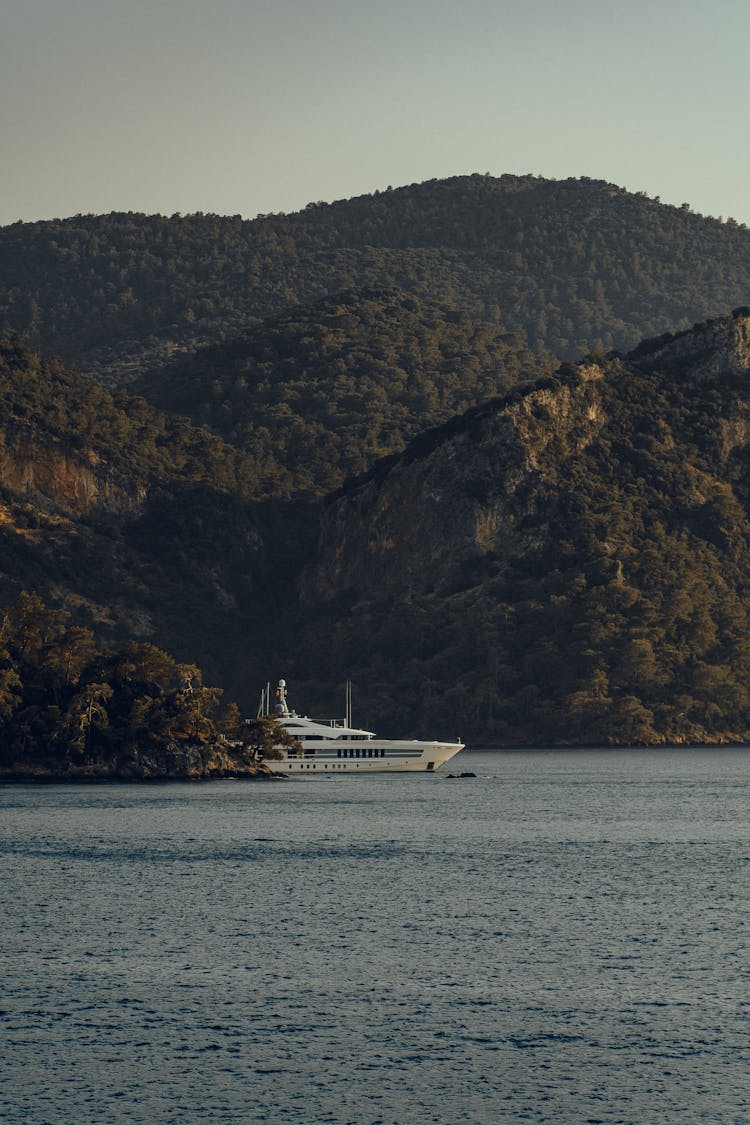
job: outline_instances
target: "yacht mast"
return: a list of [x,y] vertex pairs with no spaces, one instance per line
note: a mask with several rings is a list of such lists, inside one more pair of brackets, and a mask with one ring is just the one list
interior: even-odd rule
[[346,693],[345,697],[346,701],[345,710],[345,726],[351,729],[352,723],[352,683],[350,678],[347,678],[346,683]]

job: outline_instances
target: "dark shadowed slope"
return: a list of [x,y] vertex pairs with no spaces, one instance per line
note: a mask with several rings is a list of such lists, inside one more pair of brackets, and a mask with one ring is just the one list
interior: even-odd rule
[[208,427],[253,457],[267,495],[321,494],[340,485],[346,477],[365,471],[377,458],[401,450],[412,436],[540,371],[540,362],[519,340],[497,326],[474,321],[465,313],[426,303],[402,291],[356,290],[268,320],[240,339],[198,351],[194,357],[150,373],[132,387],[163,410],[187,416],[195,423]]

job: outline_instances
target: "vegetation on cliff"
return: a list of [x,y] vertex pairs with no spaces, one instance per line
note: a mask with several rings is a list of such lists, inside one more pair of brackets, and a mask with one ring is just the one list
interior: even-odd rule
[[252,459],[205,430],[166,416],[141,399],[119,392],[115,396],[15,341],[0,344],[0,604],[14,599],[24,589],[33,590],[49,603],[72,612],[77,623],[93,630],[100,644],[119,645],[130,639],[152,642],[174,654],[177,660],[198,664],[209,678],[246,703],[268,671],[245,663],[259,619],[271,617],[300,559],[314,547],[316,516],[308,503],[269,505],[252,498],[266,487]]
[[171,353],[237,337],[252,323],[350,288],[397,286],[424,300],[438,301],[522,336],[531,348],[571,358],[592,348],[632,346],[640,338],[687,325],[745,301],[750,279],[750,232],[736,223],[707,218],[589,178],[552,181],[534,177],[473,175],[412,185],[330,204],[313,204],[298,214],[260,216],[255,220],[199,214],[167,217],[122,213],[13,225],[0,229],[0,332],[22,332],[34,345],[107,378],[126,378]]
[[43,358],[20,339],[0,339],[0,438],[5,448],[33,444],[51,449],[57,448],[91,466],[100,477],[131,492],[156,485],[206,485],[242,496],[256,495],[261,487],[252,461],[205,429],[165,415],[137,396],[120,391],[115,394],[67,369],[59,360]]
[[[197,662],[247,707],[258,683],[281,671],[292,681],[296,700],[310,712],[329,713],[337,685],[352,675],[360,714],[385,734],[451,735],[504,744],[750,740],[750,464],[749,315],[741,309],[734,317],[641,346],[629,355],[595,355],[481,405],[414,439],[404,452],[379,463],[323,503],[261,505],[209,484],[181,484],[177,471],[162,488],[155,475],[135,509],[71,511],[64,501],[6,485],[0,524],[5,594],[30,586],[76,615],[63,631],[89,625],[119,653],[132,635],[139,658],[165,647],[172,651],[173,712],[154,709],[168,725],[185,721],[176,669]],[[12,651],[6,666],[12,737],[46,743],[48,711],[16,706],[13,676],[20,674]],[[91,702],[90,732],[105,742],[133,724],[121,695]],[[89,661],[83,687],[120,682]],[[81,720],[74,692],[53,703],[70,722]],[[13,409],[13,378],[5,380],[6,413]],[[97,730],[97,705],[107,710],[107,724]],[[16,386],[23,388],[23,366],[15,364]],[[74,452],[86,461],[86,443]],[[125,457],[117,472],[126,481]],[[104,446],[95,467],[105,466]]]
[[[749,739],[750,509],[748,358],[740,347],[729,364],[721,324],[617,354],[605,351],[745,301],[750,287],[750,231],[595,182],[476,176],[434,182],[259,220],[121,215],[16,225],[0,230],[0,322],[106,379],[113,390],[40,357],[15,337],[0,345],[0,603],[29,588],[73,615],[60,630],[84,629],[103,662],[135,644],[137,662],[165,649],[173,653],[170,686],[154,708],[156,748],[187,745],[179,731],[165,743],[155,718],[179,726],[180,669],[195,663],[245,705],[270,672],[288,675],[304,708],[329,712],[336,685],[352,674],[361,713],[384,733],[445,734],[504,744]],[[21,667],[11,645],[5,658],[8,745],[43,746],[58,707],[70,762],[81,767],[81,700],[45,671],[36,697],[33,672]],[[114,762],[132,718],[115,671],[87,662],[80,690],[112,685],[113,696],[89,699],[85,726]],[[573,356],[595,347],[596,355],[553,371],[549,354]],[[136,395],[115,387],[134,375]],[[743,331],[745,312],[725,324]]]
[[299,646],[299,663],[286,674],[303,679],[319,631],[330,628],[330,642],[316,662],[316,678],[307,691],[350,670],[365,708],[388,715],[394,729],[454,729],[467,738],[502,744],[621,743],[750,741],[750,315],[740,309],[736,316],[638,349],[629,356],[602,356],[562,368],[554,376],[419,439],[406,453],[342,492],[326,511],[321,555],[307,579],[307,602],[318,618]]
[[47,607],[37,596],[25,593],[0,612],[0,778],[197,778],[259,774],[261,758],[273,758],[277,742],[290,739],[272,720],[246,727],[235,704],[221,705],[222,690],[204,685],[198,667],[180,663],[152,644],[129,643],[114,651],[101,651],[89,630],[72,623],[65,612]]
[[240,339],[197,352],[195,356],[149,374],[132,387],[164,411],[187,415],[193,423],[210,429],[251,457],[268,496],[320,495],[340,485],[349,476],[363,472],[378,458],[401,450],[412,436],[539,372],[541,362],[519,340],[493,325],[473,321],[466,313],[422,302],[402,291],[360,290],[347,292],[269,320]]

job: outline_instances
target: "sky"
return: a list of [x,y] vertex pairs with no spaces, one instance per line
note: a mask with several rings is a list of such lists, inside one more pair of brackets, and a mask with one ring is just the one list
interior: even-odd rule
[[745,0],[437,0],[49,0],[0,0],[0,224],[114,210],[169,214],[199,211],[253,217],[430,179],[479,172],[594,177],[708,214],[750,223],[750,153],[745,127],[750,91],[746,44],[750,39],[750,4]]

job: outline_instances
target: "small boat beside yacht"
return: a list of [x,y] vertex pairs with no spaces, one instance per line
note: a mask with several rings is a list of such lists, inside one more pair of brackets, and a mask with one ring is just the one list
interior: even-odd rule
[[361,774],[391,772],[434,772],[464,748],[463,742],[444,742],[420,740],[398,740],[378,738],[375,733],[351,726],[351,686],[347,684],[345,720],[315,720],[298,714],[288,706],[285,679],[280,679],[272,695],[270,684],[262,691],[258,717],[271,716],[300,744],[297,752],[284,749],[282,759],[269,762],[272,769],[278,769],[290,775],[298,775],[354,773]]

